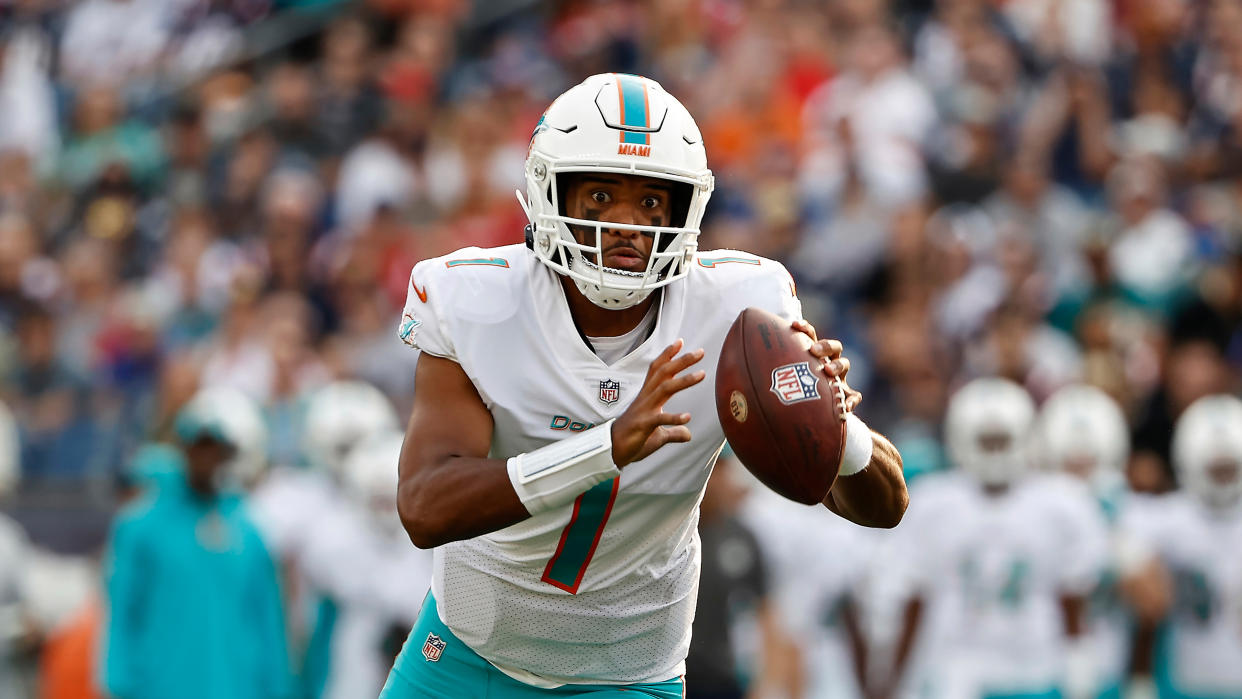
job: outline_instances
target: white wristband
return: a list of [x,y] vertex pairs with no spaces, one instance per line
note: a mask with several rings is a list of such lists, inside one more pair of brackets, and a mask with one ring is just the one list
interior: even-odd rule
[[870,428],[851,411],[846,418],[846,434],[841,463],[838,475],[842,477],[853,475],[865,469],[871,461],[873,450],[872,434]]
[[611,427],[613,419],[605,423],[532,451],[510,458],[507,462],[509,478],[523,505],[533,515],[571,503],[581,494],[597,484],[620,475],[620,470],[612,461]]

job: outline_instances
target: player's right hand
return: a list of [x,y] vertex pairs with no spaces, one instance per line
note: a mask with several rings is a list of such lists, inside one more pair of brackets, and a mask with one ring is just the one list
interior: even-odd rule
[[704,370],[682,373],[703,358],[705,352],[701,348],[677,356],[683,345],[683,340],[679,339],[663,351],[650,365],[643,385],[637,397],[611,427],[613,461],[619,468],[646,457],[665,444],[672,442],[689,442],[692,434],[686,425],[692,417],[689,413],[666,414],[662,408],[673,395],[702,381],[706,375]]

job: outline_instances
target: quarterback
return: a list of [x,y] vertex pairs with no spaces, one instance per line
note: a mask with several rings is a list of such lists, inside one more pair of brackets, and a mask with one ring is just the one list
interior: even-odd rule
[[[527,244],[460,251],[415,265],[399,333],[422,353],[416,371],[417,393],[400,458],[398,508],[405,530],[417,547],[435,548],[431,592],[386,682],[382,697],[589,697],[593,699],[684,696],[682,679],[699,579],[698,504],[724,439],[714,406],[714,367],[728,327],[744,307],[757,306],[781,315],[814,340],[809,352],[831,374],[843,378],[849,367],[838,342],[818,339],[802,317],[791,278],[779,263],[739,251],[698,252],[698,229],[713,184],[699,130],[685,108],[654,81],[631,75],[593,75],[555,100],[535,127],[526,166]],[[824,504],[841,516],[867,526],[892,527],[908,503],[899,456],[891,444],[849,412],[843,473]],[[851,412],[862,396],[850,390],[845,405]]]

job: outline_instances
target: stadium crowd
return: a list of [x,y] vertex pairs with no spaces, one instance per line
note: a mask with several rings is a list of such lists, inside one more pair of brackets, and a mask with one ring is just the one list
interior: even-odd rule
[[[176,442],[183,409],[201,387],[230,388],[257,404],[265,437],[251,486],[267,473],[339,468],[316,464],[309,406],[323,388],[356,379],[381,391],[398,430],[409,410],[416,357],[396,336],[410,269],[416,261],[470,245],[520,243],[526,218],[515,201],[532,128],[550,99],[593,72],[632,72],[656,78],[698,118],[716,181],[699,248],[736,248],[779,259],[793,272],[808,320],[844,342],[863,418],[900,448],[916,501],[920,479],[953,468],[943,433],[949,396],[975,377],[1007,377],[1040,403],[1071,383],[1096,385],[1122,407],[1132,451],[1121,470],[1131,491],[1156,496],[1179,489],[1171,439],[1179,416],[1204,395],[1238,393],[1242,356],[1242,0],[561,0],[556,2],[187,0],[7,0],[0,2],[0,397],[8,409],[0,434],[15,456],[0,466],[0,553],[25,548],[23,565],[0,560],[0,610],[20,607],[16,621],[0,614],[0,695],[69,696],[96,680],[102,570],[114,515],[133,491],[151,487],[171,458],[151,445]],[[288,623],[294,675],[323,616]],[[283,692],[331,693],[301,676],[272,684]],[[281,562],[299,543],[267,542]],[[867,545],[832,543],[861,561]],[[738,658],[770,655],[742,640]]]

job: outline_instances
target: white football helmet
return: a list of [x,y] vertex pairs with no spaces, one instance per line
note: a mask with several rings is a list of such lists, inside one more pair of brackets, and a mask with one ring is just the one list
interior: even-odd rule
[[1129,455],[1129,432],[1125,418],[1119,406],[1109,395],[1096,387],[1085,385],[1071,385],[1058,390],[1042,406],[1039,416],[1037,430],[1037,446],[1043,465],[1053,470],[1069,472],[1096,486],[1110,485],[1120,479]]
[[334,382],[316,390],[309,400],[303,424],[303,441],[306,459],[310,466],[340,477],[346,458],[355,445],[379,433],[398,429],[398,420],[394,409],[385,395],[372,385],[361,381],[348,380]]
[[[628,308],[644,300],[654,290],[686,275],[696,250],[700,223],[714,184],[699,129],[686,108],[652,79],[626,74],[596,74],[559,96],[541,117],[532,136],[525,168],[526,198],[517,195],[529,219],[528,242],[539,259],[560,274],[572,277],[580,291],[595,304],[610,309]],[[673,202],[673,219],[667,227],[598,222],[565,216],[560,175],[571,171],[656,177],[680,184]],[[603,229],[636,230],[655,238],[645,272],[635,272],[604,267],[596,262],[602,259]],[[579,243],[568,226],[595,230],[594,239]]]
[[1242,402],[1230,395],[1212,395],[1197,400],[1179,417],[1174,430],[1172,453],[1175,468],[1182,486],[1214,509],[1229,509],[1242,500]]
[[20,439],[17,423],[10,409],[4,403],[0,401],[0,499],[6,497],[16,489],[21,477],[20,448]]
[[353,447],[346,458],[343,470],[343,484],[346,494],[365,510],[381,532],[390,535],[397,535],[404,531],[396,507],[398,480],[398,465],[404,434],[398,430],[386,430],[360,442]]
[[244,486],[251,486],[265,473],[267,464],[268,432],[265,419],[257,403],[245,393],[233,387],[217,386],[201,390],[179,411],[175,429],[182,441],[188,441],[201,431],[208,431],[234,448],[235,452],[226,469],[226,477],[235,479]]
[[946,438],[949,455],[957,465],[986,485],[1005,485],[1017,479],[1026,469],[1029,457],[1028,448],[1029,438],[1035,415],[1035,406],[1027,391],[1013,382],[998,378],[981,378],[972,381],[957,391],[950,400],[945,423]]

